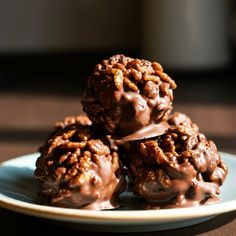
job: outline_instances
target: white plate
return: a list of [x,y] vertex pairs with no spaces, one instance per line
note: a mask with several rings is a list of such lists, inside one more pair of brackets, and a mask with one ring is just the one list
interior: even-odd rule
[[191,225],[208,220],[219,214],[236,210],[236,191],[235,187],[236,179],[236,156],[222,152],[222,157],[229,168],[229,173],[224,184],[221,189],[220,202],[210,205],[195,207],[155,210],[140,210],[142,202],[140,199],[133,197],[131,193],[126,192],[123,196],[130,206],[114,210],[102,211],[98,211],[71,209],[53,207],[37,204],[37,196],[38,186],[33,177],[33,172],[35,168],[35,161],[39,153],[32,154],[16,158],[5,162],[0,165],[0,206],[7,209],[18,212],[30,215],[52,220],[52,222],[62,224],[70,227],[96,231],[125,232],[136,232],[160,230],[177,228]]

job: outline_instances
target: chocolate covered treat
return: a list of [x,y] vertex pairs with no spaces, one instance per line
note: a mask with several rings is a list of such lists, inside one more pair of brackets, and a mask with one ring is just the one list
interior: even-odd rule
[[41,154],[36,163],[35,177],[39,182],[41,186],[41,193],[48,204],[55,206],[74,208],[101,210],[102,209],[111,209],[119,206],[119,195],[124,190],[125,186],[123,171],[120,162],[117,152],[111,149],[106,136],[96,133],[91,126],[73,125],[68,126],[60,129],[49,138],[45,144],[40,150]]
[[143,128],[145,129],[144,134],[140,133],[129,139],[134,139],[141,138],[153,136],[148,133],[154,129],[153,124],[158,123],[159,125],[154,132],[161,134],[165,132],[167,128],[167,123],[163,124],[164,128],[160,127],[160,122],[164,122],[167,118],[172,109],[173,91],[176,87],[175,83],[163,70],[162,66],[158,63],[145,60],[135,59],[121,55],[115,55],[108,59],[103,61],[99,64],[97,64],[92,74],[88,79],[88,85],[82,102],[84,111],[86,112],[89,118],[94,124],[98,124],[103,127],[109,133],[120,138],[136,132]]
[[94,70],[87,80],[87,87],[82,100],[83,109],[87,115],[70,116],[55,124],[55,130],[40,149],[40,155],[36,163],[35,177],[41,185],[41,194],[46,203],[50,205],[63,207],[100,210],[119,207],[119,196],[126,188],[125,176],[127,172],[133,193],[147,202],[146,208],[154,209],[179,207],[196,206],[211,202],[217,201],[220,192],[219,187],[223,184],[228,171],[220,156],[213,141],[207,139],[199,130],[198,126],[185,114],[178,112],[171,115],[173,98],[173,91],[176,87],[175,82],[164,72],[160,63],[127,57],[123,55],[115,55],[103,61],[95,66]]
[[207,140],[205,136],[198,132],[198,127],[185,115],[181,113],[175,113],[168,121],[173,124],[166,133],[161,136],[145,140],[135,141],[131,142],[129,149],[129,156],[131,160],[129,164],[129,168],[134,192],[139,196],[147,200],[149,208],[160,208],[181,207],[199,205],[216,200],[219,193],[219,188],[223,183],[227,174],[227,167],[222,161],[215,145],[212,140]]

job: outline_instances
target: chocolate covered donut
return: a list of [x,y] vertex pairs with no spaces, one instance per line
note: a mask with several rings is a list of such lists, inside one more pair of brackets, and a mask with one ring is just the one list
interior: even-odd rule
[[44,146],[40,149],[41,154],[36,163],[35,177],[39,182],[41,186],[41,192],[43,197],[48,204],[55,206],[75,208],[100,210],[101,209],[111,209],[119,206],[119,195],[124,189],[125,185],[123,172],[117,152],[110,148],[109,142],[105,136],[98,133],[90,126],[74,125],[69,125],[63,129],[59,129],[55,134],[48,139]]
[[145,60],[135,59],[121,55],[115,55],[108,59],[103,61],[99,64],[97,64],[92,74],[88,79],[88,85],[82,102],[84,111],[86,112],[90,120],[95,124],[101,125],[108,133],[117,135],[121,137],[125,136],[144,128],[153,123],[158,123],[167,119],[172,109],[173,91],[176,87],[175,83],[163,70],[160,64],[156,62],[152,62]]
[[177,113],[168,121],[173,124],[164,135],[153,138],[131,142],[126,151],[130,154],[125,153],[130,159],[128,167],[132,181],[133,191],[139,196],[147,200],[149,208],[158,208],[181,207],[204,204],[208,201],[212,201],[216,200],[219,193],[219,188],[223,183],[227,174],[227,166],[222,162],[221,158],[213,141],[209,140],[202,134],[198,132],[198,127],[191,122],[190,118],[181,113]]

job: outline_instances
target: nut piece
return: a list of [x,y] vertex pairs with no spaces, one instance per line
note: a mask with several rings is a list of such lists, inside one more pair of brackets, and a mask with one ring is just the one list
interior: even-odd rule
[[124,83],[131,91],[138,92],[138,88],[131,80],[126,77],[124,79]]
[[118,69],[113,69],[111,70],[114,75],[114,83],[117,89],[120,90],[123,88],[123,74],[122,70]]

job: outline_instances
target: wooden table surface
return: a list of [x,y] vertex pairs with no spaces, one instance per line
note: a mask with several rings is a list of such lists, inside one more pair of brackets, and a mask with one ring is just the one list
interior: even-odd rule
[[[0,118],[0,161],[2,161],[37,151],[37,149],[43,142],[51,130],[54,122],[62,119],[66,116],[80,113],[82,111],[79,97],[52,96],[48,95],[18,94],[2,93],[0,96],[0,105],[1,109]],[[224,151],[236,154],[236,106],[233,104],[184,104],[174,103],[175,109],[186,113],[200,126],[200,130],[205,133],[215,141],[220,151]],[[55,225],[41,219],[23,215],[0,208],[1,230],[1,235],[8,235],[18,233],[20,227],[22,233],[28,233],[32,232],[28,227],[30,224],[35,229],[40,228],[40,232],[50,232],[70,234],[73,233],[80,234],[81,232]],[[232,212],[226,214],[220,215],[209,221],[194,226],[173,230],[158,232],[146,233],[141,235],[169,235],[173,234],[190,235],[236,235],[236,212]]]

